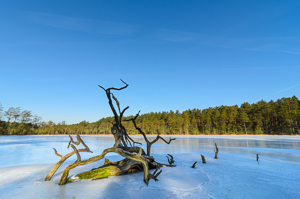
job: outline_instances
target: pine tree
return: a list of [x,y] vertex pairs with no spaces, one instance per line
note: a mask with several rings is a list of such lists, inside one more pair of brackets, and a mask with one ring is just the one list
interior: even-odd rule
[[240,108],[239,111],[239,118],[241,123],[242,123],[244,130],[244,131],[247,136],[247,123],[249,122],[249,118],[247,113],[245,109],[244,108]]
[[218,109],[220,108],[216,107],[215,107],[213,111],[212,120],[213,129],[213,133],[216,134],[215,130],[216,132],[216,129],[219,134],[218,130],[218,127],[220,123],[219,119],[220,117],[220,113]]

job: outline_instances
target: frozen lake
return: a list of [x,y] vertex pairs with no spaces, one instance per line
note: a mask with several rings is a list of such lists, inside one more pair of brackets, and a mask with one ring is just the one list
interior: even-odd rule
[[[73,150],[67,148],[69,136],[0,136],[0,198],[113,198],[150,198],[154,197],[163,198],[285,198],[300,198],[300,193],[298,189],[300,185],[300,136],[173,136],[178,138],[169,145],[160,141],[152,146],[152,154],[158,162],[167,163],[166,153],[173,154],[177,168],[163,168],[158,182],[151,181],[148,188],[143,182],[143,173],[138,173],[98,180],[82,181],[61,186],[57,185],[64,168],[76,160],[76,156],[73,156],[66,161],[49,182],[42,181],[52,167],[60,159],[53,153],[53,147],[63,156]],[[106,148],[112,147],[114,143],[112,135],[106,136],[81,136],[84,141],[94,153],[81,153],[82,160],[99,154]],[[102,165],[104,160],[92,164],[76,168],[70,172],[70,176],[83,171]],[[216,142],[219,148],[219,159],[214,159],[214,146]],[[113,154],[106,155],[110,160],[115,161],[123,157]],[[207,164],[202,164],[200,154],[206,156]],[[135,140],[144,143],[141,136],[131,136]],[[195,169],[190,168],[195,161],[198,162]],[[256,154],[261,158],[256,162]]]

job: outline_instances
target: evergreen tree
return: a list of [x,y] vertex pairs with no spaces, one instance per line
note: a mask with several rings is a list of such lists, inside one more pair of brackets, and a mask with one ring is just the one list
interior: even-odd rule
[[183,119],[184,134],[186,135],[190,133],[188,131],[190,123],[189,115],[188,111],[184,111],[182,115]]
[[247,113],[245,109],[244,108],[240,108],[239,111],[239,118],[241,123],[242,123],[244,130],[244,131],[247,136],[247,123],[249,122],[249,118]]
[[6,116],[8,125],[7,130],[7,134],[10,135],[11,133],[11,122],[13,118],[14,110],[13,106],[12,108],[11,106],[7,111],[6,110],[4,115]]

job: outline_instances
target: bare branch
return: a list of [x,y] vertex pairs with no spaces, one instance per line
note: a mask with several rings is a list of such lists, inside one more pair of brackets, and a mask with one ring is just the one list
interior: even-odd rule
[[[67,148],[69,148],[70,144],[73,143],[77,145],[79,145],[74,142],[72,137],[70,136],[72,135],[69,135],[70,139],[69,143]],[[78,143],[78,140],[77,141]]]
[[192,166],[191,168],[195,168],[196,163],[197,165],[197,160]]
[[69,148],[70,144],[72,143],[76,145],[79,145],[80,143],[84,144],[82,145],[85,146],[85,149],[89,150],[89,148],[84,142],[81,138],[79,134],[77,134],[77,142],[74,142],[72,137],[70,136],[72,135],[69,135],[70,139],[69,143],[67,148]]
[[122,118],[124,113],[129,107],[128,105],[124,110],[123,108],[123,110],[120,114],[120,122]]
[[[175,162],[172,155],[168,154],[167,153],[168,156],[166,156],[168,159],[169,165],[173,165],[174,161]],[[169,157],[167,157],[170,156],[170,160]]]
[[138,130],[140,135],[141,134],[142,134],[147,144],[147,155],[150,156],[151,146],[160,139],[164,141],[165,143],[170,144],[172,140],[176,140],[176,138],[171,138],[169,139],[171,140],[167,141],[158,134],[156,138],[152,141],[150,142],[147,137],[145,133],[138,127],[137,126],[135,121],[139,115],[140,111],[139,111],[137,115],[133,118],[125,120],[123,121],[132,121],[137,131]]
[[139,142],[136,142],[128,135],[124,126],[122,126],[123,131],[124,133],[125,141],[130,144],[131,147],[133,145],[134,147],[134,144],[138,144],[143,145]]
[[140,110],[139,111],[134,118],[128,119],[123,121],[135,121],[138,116],[139,116]]
[[[66,160],[74,154],[76,153],[75,150],[69,153],[64,156],[59,156],[60,154],[57,153],[55,149],[56,155],[62,158],[53,166],[53,167],[47,175],[45,179],[45,181],[49,181],[55,173],[57,170],[64,162]],[[86,148],[77,150],[78,154],[80,152],[88,152],[93,153],[89,148],[83,141],[80,136],[81,135],[77,135],[77,139],[78,141],[76,143],[74,142],[72,137],[70,135],[70,140],[68,148],[72,142],[73,143],[77,145],[79,145],[81,143],[85,146],[85,147]]]
[[76,162],[80,162],[81,161],[81,157],[78,151],[74,145],[72,144],[71,146],[74,150],[77,156],[77,158]]
[[160,170],[156,175],[156,173],[159,169],[158,167],[154,172],[153,174],[149,174],[147,180],[145,182],[148,187],[148,185],[150,180],[152,179],[156,181],[160,181],[156,178],[161,174],[162,170]]
[[55,152],[55,156],[56,155],[59,157],[64,157],[62,155],[58,154],[55,148],[53,148]]
[[126,86],[130,86],[128,84],[121,79],[120,79]]
[[106,89],[103,87],[99,85],[98,86],[104,90],[106,93]]
[[171,142],[172,141],[177,139],[175,138],[171,138],[169,139],[171,140],[167,141],[159,135],[156,137],[164,141],[165,143],[170,144]]
[[120,80],[126,85],[124,87],[118,88],[111,87],[107,89],[106,89],[103,87],[99,85],[98,86],[107,92],[108,90],[110,93],[110,90],[122,90],[128,87],[130,85],[128,84],[121,79]]
[[117,105],[119,112],[120,113],[121,112],[120,109],[120,104],[116,97],[111,93],[112,97],[115,101]]

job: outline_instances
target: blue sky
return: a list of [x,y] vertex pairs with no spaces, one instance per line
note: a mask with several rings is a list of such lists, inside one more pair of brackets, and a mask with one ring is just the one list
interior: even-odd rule
[[224,105],[239,105],[245,102],[255,103],[260,100],[269,101],[284,97],[300,96],[300,83],[299,79],[300,69],[300,1],[245,1],[241,0],[231,1],[154,1],[126,1],[122,0],[98,1],[39,1],[0,1],[0,100],[5,111],[10,107],[20,107],[42,117],[44,121],[75,123],[85,120],[93,122],[103,117],[112,116],[104,91],[97,84],[107,87],[123,87],[121,79],[130,84],[128,88],[115,94],[123,108],[130,106],[125,115],[135,115],[140,109],[142,113],[175,110],[182,111],[195,108],[201,109]]

